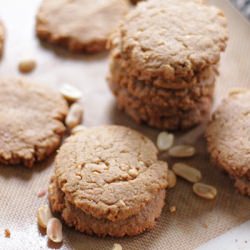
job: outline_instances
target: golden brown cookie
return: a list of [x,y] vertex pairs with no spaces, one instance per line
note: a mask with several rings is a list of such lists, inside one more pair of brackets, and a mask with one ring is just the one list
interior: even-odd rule
[[[129,65],[126,61],[122,59],[120,54],[116,54],[112,53],[110,60],[110,69],[109,80],[116,83],[120,82],[122,78],[126,78],[127,76],[128,80],[134,79],[132,81],[138,81],[142,83],[146,86],[153,87],[161,89],[170,90],[182,90],[191,88],[199,86],[204,83],[210,82],[216,79],[218,72],[218,65],[209,66],[205,68],[200,72],[196,72],[194,76],[188,79],[176,77],[175,79],[170,80],[164,79],[161,75],[148,80],[143,79],[143,76],[134,74],[131,74],[131,69],[132,65]],[[123,87],[126,83],[125,79],[123,79]]]
[[142,123],[159,129],[176,130],[184,130],[189,129],[201,123],[206,121],[209,117],[212,104],[212,97],[203,97],[199,99],[196,104],[193,108],[187,110],[178,108],[162,108],[152,105],[150,105],[130,95],[125,91],[118,92],[116,97],[118,108],[126,112],[136,123],[140,124]]
[[165,190],[161,190],[158,195],[143,208],[139,213],[128,218],[124,220],[120,220],[115,222],[115,223],[107,219],[99,219],[85,213],[81,210],[65,199],[65,194],[58,188],[54,177],[50,183],[49,190],[49,198],[52,210],[54,212],[60,213],[63,219],[67,225],[71,226],[80,231],[91,235],[95,234],[102,237],[108,235],[113,237],[117,237],[132,236],[140,234],[146,230],[150,230],[155,226],[156,220],[160,216],[162,209],[164,205],[165,194]]
[[97,52],[105,50],[107,38],[129,9],[129,6],[127,0],[98,0],[94,1],[90,0],[43,0],[43,1],[37,15],[36,31],[39,38],[48,42],[62,46],[73,52]]
[[139,80],[135,77],[130,77],[121,69],[117,67],[113,68],[109,78],[108,79],[110,88],[115,95],[118,95],[119,92],[127,92],[131,97],[135,97],[148,105],[158,106],[163,111],[170,108],[176,109],[181,108],[182,110],[186,110],[195,108],[200,98],[204,97],[208,97],[212,99],[214,93],[215,83],[215,73],[213,72],[205,77],[200,77],[200,82],[196,83],[195,85],[188,88],[180,89],[167,89],[155,86],[148,84],[144,81]]
[[44,85],[33,84],[20,79],[2,79],[0,82],[0,139],[0,163],[9,164],[23,164],[28,167],[32,167],[35,162],[43,160],[55,151],[59,146],[65,130],[63,122],[68,110],[67,104],[58,92],[48,87],[42,86]]
[[230,174],[236,181],[236,185],[243,194],[246,186],[246,191],[245,193],[249,195],[250,176],[250,153],[249,155],[250,142],[250,90],[246,89],[243,89],[231,92],[229,96],[225,99],[213,115],[212,119],[206,131],[206,135],[209,152],[213,161],[220,167]]
[[175,80],[177,77],[182,78],[189,79],[208,66],[219,63],[220,54],[225,48],[228,37],[227,28],[227,22],[222,11],[215,7],[191,1],[181,1],[149,0],[139,4],[127,15],[125,20],[116,32],[112,36],[109,44],[116,53],[120,53],[130,70],[129,75],[135,75],[145,80],[150,80],[156,77],[161,77],[167,80]]
[[[64,144],[60,149],[55,162],[55,173],[51,183],[50,199],[53,210],[62,213],[69,210],[69,216],[62,215],[66,222],[75,226],[78,230],[99,235],[110,235],[115,236],[134,235],[153,227],[155,219],[159,216],[164,203],[165,194],[164,190],[167,185],[167,167],[166,163],[157,160],[157,150],[153,143],[143,135],[125,127],[117,126],[101,126],[87,129],[77,133],[66,140]],[[137,228],[129,229],[129,224],[141,221]],[[58,193],[57,189],[61,190],[62,198],[60,202],[56,197]],[[123,231],[117,230],[124,223]],[[80,217],[84,220],[82,222],[76,219]],[[97,225],[103,225],[103,231]],[[91,220],[95,223],[87,225]],[[149,217],[148,208],[152,213]],[[104,224],[111,225],[106,227]],[[52,186],[56,184],[56,188]]]
[[3,51],[5,37],[5,33],[3,24],[0,20],[0,57],[2,55]]

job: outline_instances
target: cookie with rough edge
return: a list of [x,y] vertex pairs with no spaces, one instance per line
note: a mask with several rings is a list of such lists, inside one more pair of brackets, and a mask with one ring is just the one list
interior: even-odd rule
[[64,119],[68,111],[68,105],[58,92],[49,87],[28,82],[23,79],[1,79],[0,82],[0,139],[0,163],[7,164],[23,164],[28,167],[32,167],[36,161],[40,161],[46,158],[50,155],[60,146],[61,140],[65,130],[64,124]]
[[148,203],[139,213],[130,217],[126,219],[113,222],[107,219],[98,219],[90,215],[85,213],[81,210],[65,199],[65,195],[57,186],[56,179],[53,177],[49,187],[49,198],[51,206],[52,211],[59,213],[67,225],[74,227],[77,230],[91,235],[94,234],[103,237],[108,235],[114,237],[134,236],[151,229],[155,226],[156,220],[160,216],[162,209],[164,205],[165,193],[164,189],[159,192],[155,198]]
[[199,83],[189,88],[175,90],[156,87],[139,80],[134,77],[130,77],[126,75],[122,69],[115,67],[108,78],[110,88],[115,95],[118,95],[118,92],[126,91],[130,95],[144,102],[148,105],[153,105],[158,107],[162,109],[174,108],[189,109],[195,108],[200,98],[204,97],[208,97],[212,98],[214,93],[215,85],[215,73],[212,73],[205,78],[201,78]]
[[2,55],[3,51],[4,44],[5,36],[4,26],[2,22],[0,20],[0,57]]
[[95,127],[84,130],[68,138],[60,149],[55,161],[55,177],[57,181],[58,188],[63,192],[67,201],[85,213],[99,219],[106,219],[113,222],[124,220],[139,213],[150,202],[167,186],[167,164],[157,159],[157,149],[153,143],[147,138],[141,134],[131,129],[120,126],[102,126],[100,127]]
[[98,52],[106,50],[106,44],[108,37],[130,8],[127,0],[99,0],[95,1],[89,0],[43,0],[37,14],[36,28],[36,32],[39,38],[50,43],[60,45],[72,52]]
[[250,180],[246,178],[235,178],[234,177],[235,181],[234,185],[235,187],[239,192],[240,193],[243,195],[247,195],[250,196]]
[[116,92],[116,99],[118,108],[126,112],[136,123],[141,124],[146,124],[152,127],[160,129],[175,130],[184,130],[189,129],[201,123],[206,121],[209,117],[213,101],[213,97],[202,97],[196,102],[194,107],[187,109],[186,108],[182,109],[179,107],[164,108],[146,103],[139,99],[130,95],[126,90]]
[[118,77],[118,79],[123,77],[123,75],[127,76],[128,80],[133,79],[142,83],[147,87],[151,87],[159,88],[165,90],[179,90],[188,89],[199,86],[201,84],[213,79],[215,80],[219,73],[218,70],[218,65],[209,66],[205,68],[201,71],[196,73],[194,76],[189,79],[185,79],[177,77],[177,78],[171,80],[167,80],[160,76],[157,76],[149,80],[144,80],[142,75],[135,75],[131,74],[131,70],[130,69],[131,65],[127,65],[127,61],[126,63],[120,56],[111,56],[110,61],[110,71],[109,76],[110,80],[116,82]]
[[231,175],[236,181],[236,186],[240,188],[246,185],[249,191],[250,177],[250,156],[249,152],[250,144],[250,89],[239,89],[231,92],[227,98],[222,103],[215,112],[206,130],[206,136],[209,153],[213,162]]
[[213,65],[218,63],[220,59],[220,53],[225,50],[228,38],[227,23],[226,19],[222,11],[215,7],[202,4],[197,2],[187,1],[180,1],[150,0],[139,4],[127,15],[125,20],[113,34],[110,40],[109,46],[119,54],[127,64],[130,70],[130,75],[137,75],[146,80],[156,77],[161,77],[165,79],[172,80],[179,78],[189,79],[208,66]]

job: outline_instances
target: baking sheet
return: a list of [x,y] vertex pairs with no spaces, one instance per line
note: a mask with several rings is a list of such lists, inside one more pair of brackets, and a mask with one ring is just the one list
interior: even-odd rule
[[[250,219],[250,199],[237,194],[228,177],[209,164],[209,159],[205,149],[203,134],[204,125],[186,133],[177,135],[177,143],[182,142],[195,144],[199,153],[196,157],[185,162],[192,164],[201,170],[204,177],[203,181],[217,187],[219,193],[217,199],[213,201],[205,201],[192,194],[191,185],[180,179],[175,189],[168,191],[166,203],[163,213],[155,229],[137,237],[121,239],[115,239],[109,238],[103,239],[87,236],[65,226],[63,229],[64,233],[64,242],[60,245],[52,245],[48,243],[46,235],[38,230],[36,220],[36,213],[39,206],[47,202],[47,197],[37,198],[37,192],[47,187],[53,167],[53,157],[38,165],[32,170],[19,166],[0,166],[0,249],[10,249],[17,250],[30,249],[34,250],[51,248],[93,250],[100,249],[109,250],[115,242],[122,244],[124,250],[149,249],[160,250],[193,249],[228,230]],[[33,58],[37,61],[38,67],[33,73],[27,76],[31,80],[51,85],[58,88],[66,82],[76,86],[82,90],[84,95],[82,105],[84,105],[85,113],[84,125],[91,126],[106,124],[119,124],[126,125],[141,131],[155,141],[158,131],[144,126],[137,126],[125,115],[116,109],[114,99],[107,86],[105,79],[108,69],[108,62],[106,53],[95,56],[72,56],[60,50],[54,50],[50,47],[41,45],[35,36],[34,27],[35,13],[40,1],[36,0],[0,0],[0,16],[6,25],[7,37],[4,55],[0,63],[0,76],[19,76],[17,65],[22,58]],[[218,80],[215,105],[219,103],[222,97],[226,95],[230,87],[250,86],[250,26],[231,5],[228,1],[224,0],[209,1],[219,6],[225,11],[229,20],[230,34],[230,40],[228,48],[222,59],[221,66],[221,74]],[[4,234],[5,227],[11,230],[11,238],[5,238]],[[174,204],[177,208],[176,214],[171,214],[168,208]],[[162,159],[166,159],[166,155],[162,155]]]

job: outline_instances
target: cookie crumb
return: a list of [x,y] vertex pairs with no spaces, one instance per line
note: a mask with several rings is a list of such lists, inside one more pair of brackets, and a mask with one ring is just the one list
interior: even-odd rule
[[9,229],[5,229],[5,236],[6,238],[10,238],[11,234],[10,230]]
[[169,209],[169,210],[171,213],[175,213],[176,211],[176,206],[171,206]]
[[139,176],[138,175],[138,171],[136,169],[132,168],[133,169],[129,169],[128,174],[133,177]]
[[45,190],[41,190],[37,193],[37,197],[40,198],[46,195],[46,190],[44,189]]
[[203,223],[202,225],[206,230],[208,227],[209,226],[205,223]]
[[25,59],[27,60],[23,60],[19,62],[18,67],[19,71],[22,73],[29,73],[33,71],[35,69],[36,65],[36,61],[31,59]]

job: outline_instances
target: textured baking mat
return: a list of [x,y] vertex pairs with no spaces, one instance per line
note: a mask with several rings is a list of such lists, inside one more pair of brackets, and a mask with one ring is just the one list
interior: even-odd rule
[[[157,225],[154,230],[137,237],[121,239],[100,239],[75,232],[75,230],[64,227],[64,241],[62,245],[54,246],[47,243],[47,237],[38,230],[36,222],[36,212],[39,206],[47,202],[46,197],[38,198],[36,192],[47,187],[50,175],[53,170],[53,162],[52,158],[30,170],[20,166],[13,167],[0,166],[0,250],[46,249],[50,247],[65,249],[95,250],[100,249],[107,250],[112,248],[113,243],[119,242],[125,250],[147,249],[162,250],[193,249],[228,230],[250,219],[250,199],[239,195],[234,189],[228,177],[210,165],[203,137],[203,127],[201,126],[183,135],[178,135],[177,143],[181,141],[195,144],[199,153],[196,158],[186,161],[202,170],[204,181],[217,187],[219,193],[217,199],[213,201],[205,201],[192,194],[191,185],[179,179],[176,189],[168,191],[166,205]],[[155,140],[158,131],[141,126],[136,126],[128,117],[116,110],[113,96],[109,92],[105,79],[108,68],[107,55],[72,57],[61,51],[52,51],[50,47],[41,45],[35,36],[34,27],[35,12],[39,4],[38,0],[7,0],[0,0],[0,16],[5,23],[7,30],[7,38],[5,52],[0,64],[0,76],[6,76],[19,75],[17,71],[17,63],[23,56],[37,59],[38,66],[34,73],[27,76],[29,79],[59,87],[61,83],[68,82],[79,87],[84,93],[83,104],[85,108],[85,126],[91,126],[105,124],[121,124],[130,126],[141,131]],[[218,82],[216,104],[226,95],[230,87],[250,86],[250,26],[231,5],[228,1],[214,1],[213,2],[221,7],[225,12],[229,20],[230,34],[230,41],[227,51],[223,56],[221,66],[221,74]],[[168,209],[172,204],[178,208],[176,214],[171,214]],[[5,238],[4,234],[5,227],[11,230],[11,238]]]

